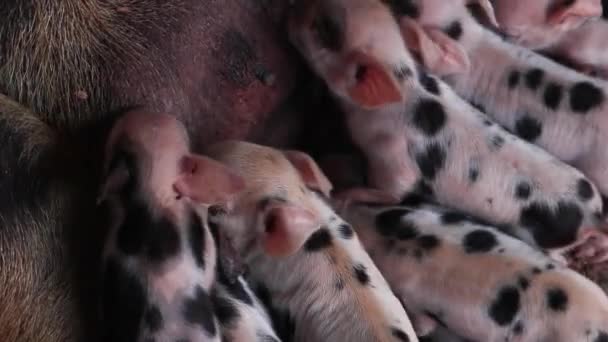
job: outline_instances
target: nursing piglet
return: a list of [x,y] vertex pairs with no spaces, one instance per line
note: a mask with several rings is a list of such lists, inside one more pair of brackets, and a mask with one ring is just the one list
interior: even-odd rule
[[337,215],[326,201],[332,186],[310,156],[299,152],[278,150],[244,142],[228,141],[207,148],[206,153],[235,170],[247,181],[247,188],[235,201],[232,210],[224,214],[219,214],[212,220],[234,249],[241,253],[242,262],[249,271],[247,279],[266,301],[274,315],[279,333],[284,340],[308,342],[377,341],[418,341],[406,313],[382,276],[361,245],[351,227]]
[[[370,186],[399,199],[413,189],[422,189],[433,194],[438,203],[461,210],[501,226],[529,242],[548,249],[559,248],[574,243],[584,228],[594,227],[603,207],[597,189],[580,172],[556,159],[541,149],[507,132],[453,92],[445,83],[419,70],[405,47],[400,31],[389,10],[382,2],[371,0],[329,0],[321,2],[300,1],[293,10],[290,26],[290,37],[316,73],[324,79],[342,106],[353,139],[365,154],[369,165],[368,176]],[[351,191],[348,195],[361,199],[369,195],[363,189]]]
[[419,333],[431,332],[436,323],[467,340],[490,342],[519,341],[588,342],[608,341],[608,298],[597,285],[574,271],[557,265],[547,256],[519,240],[501,233],[494,227],[482,225],[457,212],[443,210],[433,206],[409,207],[389,207],[352,204],[341,213],[352,225],[366,249],[410,314]]
[[[539,145],[560,159],[580,169],[599,189],[605,202],[608,194],[608,150],[604,146],[608,138],[608,83],[581,74],[556,63],[530,50],[507,42],[490,30],[480,25],[473,16],[485,18],[493,16],[493,12],[484,10],[489,7],[478,5],[489,2],[481,0],[470,1],[468,9],[462,1],[416,0],[414,11],[398,16],[408,48],[416,52],[421,62],[434,72],[442,74],[459,95],[485,109],[491,117],[521,138]],[[589,248],[585,253],[576,253],[588,262],[602,263],[608,260],[608,238],[597,230],[585,237]]]
[[[242,310],[238,304],[244,301],[254,303],[250,296],[241,295],[246,285],[236,287],[227,283],[219,285],[216,274],[217,250],[207,223],[207,206],[214,204],[225,204],[245,186],[242,179],[217,161],[190,153],[188,139],[185,128],[172,116],[135,112],[131,112],[117,122],[112,130],[107,146],[103,185],[99,199],[108,209],[110,216],[110,229],[103,255],[103,267],[102,318],[105,341],[220,341],[227,318],[231,326],[256,325],[259,331],[268,331],[269,322],[259,323],[239,314]],[[256,341],[254,332],[253,338],[233,339],[233,341]]]

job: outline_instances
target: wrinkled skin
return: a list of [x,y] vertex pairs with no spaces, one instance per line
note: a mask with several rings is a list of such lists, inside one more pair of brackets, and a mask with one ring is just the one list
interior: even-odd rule
[[73,341],[90,340],[96,335],[92,315],[97,276],[93,267],[99,258],[104,231],[91,219],[95,212],[94,200],[100,169],[101,144],[113,118],[126,109],[137,106],[174,115],[184,121],[196,147],[221,138],[245,138],[274,145],[290,144],[297,136],[293,129],[298,117],[289,105],[301,99],[292,97],[298,65],[279,29],[287,2],[272,0],[254,2],[243,0],[212,1],[178,0],[169,3],[143,0],[68,2],[56,0],[9,0],[0,2],[0,91],[9,97],[0,97],[0,135],[2,142],[0,168],[0,219],[0,281],[0,333],[6,341]]

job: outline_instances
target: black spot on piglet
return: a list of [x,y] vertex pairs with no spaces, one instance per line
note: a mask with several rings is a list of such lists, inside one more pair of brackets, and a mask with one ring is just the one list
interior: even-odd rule
[[205,229],[201,220],[194,210],[191,210],[189,217],[189,228],[188,237],[191,250],[193,254],[193,257],[198,267],[204,269],[205,267],[204,252],[205,254],[206,238]]
[[584,179],[580,179],[577,184],[577,192],[580,199],[584,201],[587,201],[593,198],[594,192],[593,188],[591,184],[588,180]]
[[544,71],[540,69],[536,68],[534,68],[530,70],[525,74],[525,83],[528,88],[533,91],[537,89],[541,84],[543,80],[544,76]]
[[568,304],[568,297],[564,290],[557,288],[552,288],[547,291],[547,304],[549,308],[553,311],[558,312],[563,312],[567,310]]
[[447,117],[443,106],[437,101],[430,99],[422,99],[416,106],[414,113],[413,122],[416,127],[428,136],[433,136],[439,132],[444,126],[447,120]]
[[212,296],[213,309],[221,325],[228,326],[234,323],[240,316],[236,304],[229,299],[216,292],[214,292]]
[[527,141],[532,142],[539,138],[542,133],[542,126],[541,122],[531,116],[525,115],[516,122],[515,128],[515,132],[518,136]]
[[361,264],[358,264],[353,267],[354,274],[359,283],[363,285],[368,285],[370,281],[370,278],[368,274],[365,266]]
[[441,222],[446,225],[459,224],[461,223],[470,221],[470,218],[466,215],[462,213],[455,211],[445,211],[441,216]]
[[140,323],[142,319],[147,301],[145,291],[143,287],[134,274],[128,272],[116,259],[109,258],[105,267],[102,298],[103,308],[103,321],[104,341],[134,341],[138,338]]
[[411,212],[411,210],[402,208],[400,209],[393,209],[385,211],[377,215],[375,220],[376,226],[380,233],[384,236],[390,236],[395,227],[399,226],[403,218]]
[[518,289],[512,286],[505,286],[499,290],[498,295],[490,305],[488,313],[491,319],[500,326],[505,326],[512,323],[520,309],[520,295]]
[[546,204],[535,202],[523,208],[520,215],[520,224],[531,230],[534,238],[540,247],[545,248],[554,248],[566,245],[576,240],[578,230],[583,222],[583,215],[581,210],[576,204],[563,201],[559,201],[556,208],[551,208]]
[[183,314],[185,318],[189,323],[201,326],[210,336],[214,336],[217,334],[213,311],[213,305],[209,295],[201,286],[197,286],[194,293],[194,297],[187,299],[184,303],[183,310]]
[[498,245],[498,242],[496,238],[495,234],[485,230],[475,230],[465,235],[462,243],[464,248],[465,252],[470,254],[477,253],[485,253],[490,251]]
[[546,86],[545,91],[543,97],[544,102],[547,107],[552,110],[556,110],[558,108],[563,96],[563,87],[555,83],[551,83]]
[[463,31],[462,24],[458,21],[453,21],[445,30],[446,34],[451,38],[455,40],[459,40],[463,33]]
[[417,238],[417,245],[422,249],[426,251],[430,251],[440,246],[440,241],[436,236],[432,235],[422,235]]
[[431,143],[424,152],[417,154],[415,158],[423,177],[428,180],[432,180],[436,177],[439,172],[443,167],[446,161],[447,155],[445,149],[441,147],[438,143]]
[[596,107],[600,106],[604,101],[604,94],[602,90],[588,81],[576,83],[570,90],[570,105],[573,111],[578,113],[585,114]]
[[419,81],[424,88],[429,92],[435,95],[440,95],[440,89],[438,84],[435,78],[422,71],[421,70],[419,77]]
[[148,307],[144,316],[144,320],[149,329],[151,333],[155,333],[161,329],[163,325],[163,318],[161,313],[158,307],[154,305]]
[[147,235],[147,256],[151,261],[161,263],[178,254],[181,245],[178,230],[179,228],[165,217],[164,217],[156,224],[149,228]]
[[321,228],[311,235],[304,245],[304,249],[309,252],[316,252],[329,247],[332,245],[332,236],[327,228]]
[[419,17],[420,13],[418,6],[411,0],[383,0],[383,2],[387,3],[391,9],[394,15],[398,17],[405,16],[415,18]]
[[510,89],[514,89],[518,84],[520,80],[521,76],[520,72],[515,70],[509,74],[508,81],[508,85]]
[[350,239],[354,236],[354,232],[351,226],[345,223],[341,225],[340,224],[339,231],[341,235],[344,239]]
[[395,328],[392,329],[392,334],[398,341],[403,342],[410,342],[410,339],[406,333],[399,329]]

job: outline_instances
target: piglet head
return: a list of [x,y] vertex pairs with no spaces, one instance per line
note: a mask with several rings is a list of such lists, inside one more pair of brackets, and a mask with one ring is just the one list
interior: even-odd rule
[[493,0],[497,18],[501,26],[509,35],[512,41],[533,49],[545,48],[555,43],[567,32],[579,27],[588,20],[602,17],[602,5],[601,0],[537,0],[533,1],[525,0]]
[[257,254],[263,254],[275,257],[285,257],[298,252],[312,234],[326,222],[331,209],[321,198],[329,196],[332,186],[316,164],[308,155],[295,151],[283,151],[244,142],[226,141],[213,146],[207,151],[210,155],[236,170],[247,180],[247,189],[237,197],[233,210],[217,219],[219,230],[229,235],[235,250],[241,251],[244,257]]
[[289,15],[288,28],[291,42],[300,51],[311,67],[329,86],[332,92],[342,100],[369,109],[401,101],[405,95],[402,82],[407,75],[415,73],[415,63],[405,48],[395,21],[388,7],[380,1],[372,0],[353,1],[347,0],[295,0]]
[[[208,208],[212,205],[225,205],[245,187],[243,180],[227,167],[207,157],[193,154],[189,151],[188,137],[183,126],[172,116],[138,112],[132,112],[127,114],[116,123],[110,135],[107,146],[103,180],[98,201],[108,204],[111,223],[110,236],[118,236],[118,240],[109,239],[110,246],[115,245],[127,255],[137,254],[157,264],[175,254],[184,236],[189,236],[194,247],[199,236],[201,246],[192,250],[196,260],[204,259],[215,266],[217,253],[212,241],[208,226]],[[209,279],[213,277],[215,267],[208,267]]]
[[153,199],[160,207],[171,208],[184,198],[196,204],[207,205],[227,202],[233,196],[245,187],[243,180],[225,166],[207,157],[193,154],[189,151],[189,140],[185,129],[179,121],[172,116],[139,112],[130,112],[118,121],[111,132],[106,149],[106,160],[104,164],[104,180],[100,194],[100,201],[111,195],[139,192],[141,196]]

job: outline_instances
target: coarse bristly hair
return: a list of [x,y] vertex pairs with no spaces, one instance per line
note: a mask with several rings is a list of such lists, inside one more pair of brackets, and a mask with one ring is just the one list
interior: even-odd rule
[[146,70],[154,77],[158,77],[158,71],[151,67],[154,56],[152,44],[143,36],[142,29],[150,28],[164,32],[177,20],[184,9],[182,0],[167,2],[143,0],[89,1],[25,0],[4,0],[0,5],[0,15],[3,19],[0,23],[0,91],[13,98],[41,115],[47,123],[63,128],[72,129],[81,124],[98,119],[123,104],[117,103],[112,85],[117,71],[146,66]]

